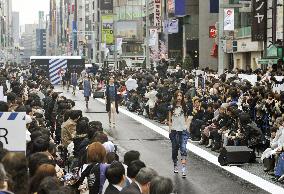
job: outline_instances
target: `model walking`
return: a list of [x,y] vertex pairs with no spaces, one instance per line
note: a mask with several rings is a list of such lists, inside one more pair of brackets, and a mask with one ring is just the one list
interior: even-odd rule
[[109,82],[106,88],[106,111],[108,112],[109,120],[109,124],[111,127],[112,123],[115,128],[116,117],[116,114],[119,113],[118,110],[118,102],[117,87],[115,86],[114,79],[115,78],[111,77],[109,78]]
[[71,73],[71,82],[73,89],[72,95],[73,94],[75,97],[76,86],[77,88],[78,83],[77,79],[78,81],[78,75],[75,70]]
[[176,91],[174,95],[174,99],[173,103],[169,112],[169,124],[170,132],[169,136],[172,144],[172,158],[174,165],[174,173],[178,173],[179,168],[178,167],[178,151],[180,150],[182,169],[181,167],[182,173],[182,177],[185,178],[186,176],[186,166],[187,152],[186,145],[189,138],[189,133],[187,130],[188,126],[187,125],[186,105],[185,105],[183,93],[179,90],[177,91]]
[[83,82],[84,95],[86,103],[86,107],[87,109],[89,108],[88,104],[89,100],[89,98],[91,95],[92,88],[91,86],[91,82],[88,74],[86,74],[84,79]]

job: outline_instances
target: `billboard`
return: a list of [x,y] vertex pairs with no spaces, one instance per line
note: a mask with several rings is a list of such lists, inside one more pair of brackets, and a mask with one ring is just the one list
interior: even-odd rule
[[122,37],[127,40],[128,39],[143,40],[143,26],[141,21],[121,21],[116,23],[117,35]]
[[186,11],[185,8],[186,8],[185,4],[185,0],[177,0],[179,1],[175,1],[175,16],[184,16],[186,15]]
[[263,41],[266,39],[267,33],[267,0],[252,0],[252,41]]
[[234,31],[234,9],[232,8],[228,8],[230,9],[224,9],[224,31]]
[[113,15],[102,15],[102,42],[107,43],[105,44],[109,45],[114,43],[113,24]]
[[113,0],[100,0],[100,9],[103,14],[113,13]]

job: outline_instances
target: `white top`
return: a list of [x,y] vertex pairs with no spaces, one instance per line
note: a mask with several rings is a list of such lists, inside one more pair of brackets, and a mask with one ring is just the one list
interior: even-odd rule
[[178,106],[173,110],[172,115],[172,129],[178,131],[183,131],[187,129],[186,124],[184,113],[184,112],[181,106]]

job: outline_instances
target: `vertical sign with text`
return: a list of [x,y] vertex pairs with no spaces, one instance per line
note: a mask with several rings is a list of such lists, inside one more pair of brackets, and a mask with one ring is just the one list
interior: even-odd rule
[[266,39],[267,31],[267,0],[252,0],[252,31],[251,29],[252,35],[252,41],[263,41]]
[[156,28],[157,26],[160,31],[161,23],[162,23],[161,20],[161,0],[155,0],[154,15],[154,25]]
[[230,9],[224,9],[224,30],[227,31],[234,31],[234,9],[232,8],[228,8]]

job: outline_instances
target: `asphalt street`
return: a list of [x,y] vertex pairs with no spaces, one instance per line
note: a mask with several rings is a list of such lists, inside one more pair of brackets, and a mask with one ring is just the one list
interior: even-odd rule
[[256,194],[268,193],[251,184],[246,182],[235,176],[230,174],[205,160],[200,158],[189,151],[188,154],[187,175],[186,179],[181,178],[181,174],[173,174],[173,164],[171,160],[171,145],[170,140],[155,132],[151,129],[121,113],[118,116],[118,120],[115,128],[110,128],[108,124],[108,117],[105,111],[105,105],[91,98],[89,104],[90,109],[87,112],[82,92],[77,91],[76,96],[72,96],[71,92],[67,93],[65,89],[63,95],[74,100],[76,103],[76,108],[82,110],[87,117],[91,120],[98,120],[102,122],[105,130],[112,138],[115,144],[117,144],[119,148],[119,152],[122,154],[130,150],[138,150],[141,154],[141,160],[145,162],[148,167],[151,167],[156,170],[162,176],[170,177],[174,182],[176,193],[181,194],[250,194]]

